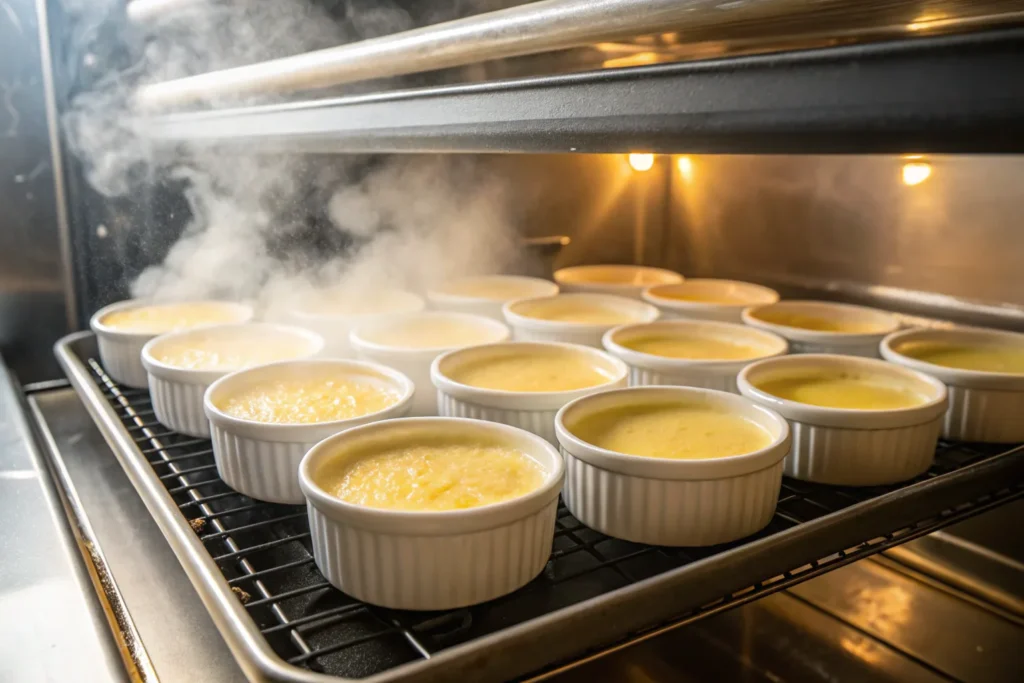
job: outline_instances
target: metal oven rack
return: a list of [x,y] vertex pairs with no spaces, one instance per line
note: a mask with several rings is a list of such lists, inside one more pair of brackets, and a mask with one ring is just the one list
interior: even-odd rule
[[210,441],[177,435],[155,421],[147,390],[122,388],[109,378],[97,361],[94,335],[80,332],[62,339],[55,348],[59,361],[189,575],[246,674],[253,680],[321,682],[326,675],[375,681],[502,680],[552,670],[566,662],[627,644],[758,598],[1024,495],[1024,447],[940,443],[934,466],[918,479],[901,485],[853,489],[785,480],[777,512],[766,530],[742,541],[710,548],[658,548],[614,540],[586,528],[560,507],[552,556],[542,575],[515,594],[480,606],[438,613],[401,612],[364,605],[329,586],[313,565],[305,509],[257,502],[233,491],[217,477]]

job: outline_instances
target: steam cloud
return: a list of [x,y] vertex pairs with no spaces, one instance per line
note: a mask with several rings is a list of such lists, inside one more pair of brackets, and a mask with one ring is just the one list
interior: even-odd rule
[[[61,0],[80,28],[74,36],[92,47],[103,43],[97,35],[111,32],[120,39],[121,68],[100,74],[88,89],[75,97],[63,121],[70,148],[82,162],[89,184],[105,197],[127,197],[159,182],[182,182],[191,219],[162,263],[147,268],[131,285],[132,295],[163,300],[216,297],[256,300],[271,312],[312,287],[340,285],[354,290],[384,286],[421,290],[444,279],[465,274],[496,272],[519,266],[508,193],[502,183],[480,171],[475,158],[413,156],[380,158],[233,153],[201,148],[153,149],[135,123],[131,96],[140,85],[337,45],[452,17],[424,10],[415,17],[394,3],[351,0],[315,5],[306,0],[239,0],[209,3],[179,2],[180,8],[160,20],[149,37],[119,16],[119,0]],[[480,0],[471,10],[492,9],[493,0]],[[98,56],[87,52],[84,69]]]

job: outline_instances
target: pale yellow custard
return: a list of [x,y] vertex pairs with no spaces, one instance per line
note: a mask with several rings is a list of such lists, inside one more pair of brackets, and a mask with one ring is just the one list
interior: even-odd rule
[[727,305],[739,305],[750,304],[752,300],[748,297],[744,297],[726,292],[720,291],[680,290],[672,290],[664,291],[658,290],[655,295],[659,298],[699,303]]
[[100,321],[103,325],[119,331],[152,334],[158,334],[174,330],[225,323],[237,322],[240,317],[238,311],[221,303],[213,302],[193,302],[191,303],[180,303],[147,305],[114,311],[103,316]]
[[914,407],[926,402],[927,398],[910,387],[888,379],[867,374],[863,375],[853,372],[823,371],[818,373],[784,376],[757,382],[756,387],[777,397],[812,405],[834,408],[870,410],[890,410]]
[[612,375],[604,368],[598,366],[584,354],[556,348],[552,349],[521,351],[510,350],[506,353],[463,363],[447,375],[456,382],[481,388],[520,392],[546,392],[567,391],[597,386],[612,381]]
[[310,342],[300,338],[286,338],[270,336],[261,339],[253,338],[228,337],[222,334],[203,334],[198,332],[189,334],[187,338],[167,340],[151,349],[151,354],[154,359],[167,365],[181,369],[215,371],[229,371],[306,356],[310,353]]
[[899,353],[925,362],[946,367],[968,370],[1016,374],[1024,374],[1024,346],[1001,345],[981,343],[976,345],[958,344],[935,341],[906,342],[896,349]]
[[794,312],[770,310],[760,310],[753,313],[753,317],[772,324],[815,331],[855,334],[870,333],[878,333],[886,331],[887,327],[878,323],[863,321],[839,320],[826,317]]
[[325,465],[314,479],[327,492],[345,502],[376,508],[412,511],[442,511],[472,508],[518,498],[540,487],[545,473],[537,462],[518,449],[500,443],[457,438],[436,437],[371,449],[340,466]]
[[369,342],[390,347],[413,349],[438,348],[446,348],[475,345],[498,341],[501,336],[492,327],[464,320],[424,317],[424,318],[405,321],[399,325],[390,326],[365,333],[364,337]]
[[564,300],[554,297],[550,299],[531,301],[515,307],[514,312],[525,317],[561,322],[612,325],[624,324],[637,321],[636,317],[614,307],[592,302],[588,302],[571,299]]
[[237,418],[267,423],[292,424],[306,424],[350,419],[378,412],[396,404],[400,398],[399,393],[385,382],[376,378],[352,376],[343,372],[324,371],[320,376],[301,379],[282,379],[256,385],[217,402],[217,407],[227,414]]
[[492,301],[507,301],[535,296],[545,293],[543,289],[532,283],[500,278],[491,279],[483,277],[448,282],[436,291],[445,295],[492,300]]
[[622,346],[638,352],[670,358],[683,358],[699,360],[739,360],[759,357],[765,355],[765,350],[761,347],[708,336],[677,334],[652,334],[652,335],[623,340],[618,342]]
[[609,409],[589,414],[570,426],[569,430],[580,439],[597,447],[624,454],[669,459],[705,459],[732,456],[753,452],[768,446],[772,440],[770,433],[759,425],[741,416],[711,407],[681,403],[640,404]]

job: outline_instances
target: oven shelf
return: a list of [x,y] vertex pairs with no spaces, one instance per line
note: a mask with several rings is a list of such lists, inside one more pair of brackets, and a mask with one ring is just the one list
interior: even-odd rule
[[553,76],[210,111],[169,114],[140,119],[140,130],[155,141],[266,147],[307,152],[623,152],[641,150],[668,153],[1024,153],[1024,51],[1024,29],[1012,28],[967,35],[916,39]]
[[916,480],[902,485],[853,489],[784,480],[778,511],[767,529],[739,542],[708,548],[659,548],[616,541],[586,528],[560,507],[552,557],[540,577],[510,596],[471,608],[431,613],[402,612],[364,605],[330,587],[316,569],[310,553],[308,524],[302,507],[264,504],[234,492],[217,477],[209,441],[171,433],[155,421],[146,390],[121,388],[108,377],[96,360],[95,336],[79,332],[59,342],[55,351],[69,378],[188,573],[245,672],[256,680],[320,681],[328,675],[377,681],[501,680],[544,671],[598,651],[641,639],[764,596],[1024,495],[1024,448],[941,443],[934,467]]

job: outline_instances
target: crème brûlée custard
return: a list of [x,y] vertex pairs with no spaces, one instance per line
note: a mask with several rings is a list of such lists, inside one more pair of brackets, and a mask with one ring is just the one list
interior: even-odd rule
[[154,346],[150,353],[155,360],[178,369],[213,371],[231,371],[279,361],[303,357],[309,354],[310,342],[300,337],[269,336],[262,338],[247,338],[240,335],[207,334],[204,330],[190,333],[183,339],[169,339]]
[[752,313],[753,317],[772,324],[815,331],[854,334],[867,334],[884,332],[888,328],[884,325],[876,322],[833,318],[798,312],[763,309]]
[[455,382],[480,388],[519,392],[550,392],[569,391],[598,386],[612,381],[613,377],[607,369],[597,365],[585,354],[555,347],[541,349],[533,347],[522,350],[511,348],[499,354],[464,362],[446,374]]
[[615,407],[586,415],[567,428],[578,438],[597,447],[623,454],[668,459],[705,459],[747,454],[764,448],[772,442],[772,435],[761,426],[739,415],[704,405],[681,402],[659,402]]
[[238,310],[224,303],[210,301],[206,302],[173,303],[145,305],[113,311],[103,316],[100,321],[103,325],[119,331],[152,334],[158,334],[174,330],[225,323],[238,322],[240,318]]
[[955,343],[940,341],[909,341],[897,347],[898,353],[915,359],[936,365],[957,369],[997,373],[1024,374],[1024,346],[980,343],[976,344]]
[[637,317],[628,312],[609,305],[603,305],[598,302],[581,300],[576,298],[564,298],[556,296],[544,299],[537,299],[523,302],[515,307],[514,312],[525,317],[560,322],[605,325],[618,325],[637,321]]
[[889,378],[855,371],[823,370],[816,372],[810,372],[773,377],[757,381],[756,387],[765,392],[784,399],[822,407],[863,410],[894,410],[914,407],[929,401],[928,397],[916,391],[912,387]]
[[544,470],[535,460],[516,448],[498,441],[438,436],[367,448],[339,463],[326,463],[315,476],[318,484],[328,493],[345,502],[375,508],[411,511],[443,511],[473,508],[521,497],[540,487],[544,479]]
[[476,345],[496,341],[500,338],[492,327],[459,319],[433,315],[428,313],[421,318],[412,319],[367,332],[363,335],[367,341],[389,347],[413,349],[445,348]]
[[671,358],[682,358],[700,360],[742,360],[763,356],[766,352],[763,347],[705,335],[667,334],[662,333],[624,339],[618,342],[623,347],[642,353]]
[[288,424],[305,424],[352,419],[378,412],[398,403],[401,397],[394,388],[375,378],[354,376],[347,373],[326,371],[317,377],[280,379],[257,384],[217,401],[217,408],[232,417],[265,423]]

